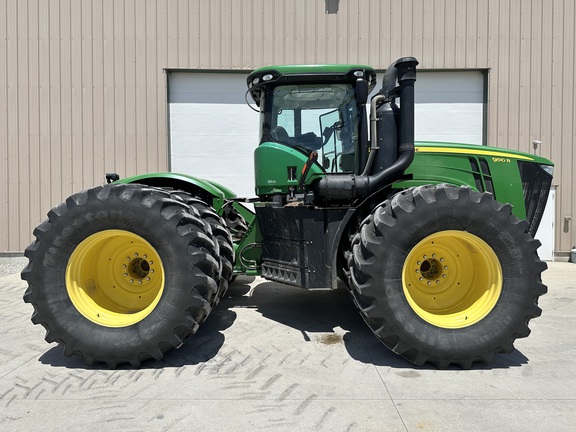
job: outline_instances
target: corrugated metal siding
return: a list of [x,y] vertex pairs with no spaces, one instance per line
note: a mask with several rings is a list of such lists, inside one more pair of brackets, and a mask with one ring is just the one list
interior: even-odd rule
[[[30,242],[32,228],[43,218],[47,210],[73,192],[103,182],[104,171],[116,171],[123,175],[167,169],[168,159],[166,113],[166,69],[246,70],[274,63],[364,63],[383,69],[399,55],[415,55],[425,69],[489,69],[488,145],[531,151],[533,139],[543,142],[539,153],[557,162],[556,181],[559,185],[557,204],[557,249],[567,251],[576,241],[570,221],[565,224],[563,216],[576,216],[576,203],[573,193],[576,156],[572,148],[576,133],[573,123],[576,100],[574,72],[576,53],[574,0],[191,0],[5,0],[0,2],[0,173],[0,251],[20,251]],[[338,13],[326,13],[337,4]]]

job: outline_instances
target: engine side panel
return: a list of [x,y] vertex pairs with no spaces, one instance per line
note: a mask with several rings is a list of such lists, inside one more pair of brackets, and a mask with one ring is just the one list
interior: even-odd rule
[[[414,161],[406,172],[412,179],[399,181],[394,184],[394,188],[405,188],[427,184],[442,183],[448,183],[456,185],[467,185],[481,192],[491,192],[499,202],[512,204],[514,214],[521,219],[527,219],[535,216],[527,213],[527,207],[531,206],[530,201],[536,199],[539,203],[547,197],[552,178],[549,174],[547,181],[539,181],[538,190],[534,190],[533,184],[536,180],[529,170],[521,170],[519,165],[526,164],[533,166],[551,165],[551,161],[528,154],[483,146],[417,143]],[[528,195],[538,194],[538,197]]]

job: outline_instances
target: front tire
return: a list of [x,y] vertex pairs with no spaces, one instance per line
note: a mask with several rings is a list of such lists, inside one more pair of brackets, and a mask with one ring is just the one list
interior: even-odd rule
[[490,362],[496,353],[512,351],[514,339],[529,335],[528,321],[541,314],[537,299],[548,290],[541,282],[541,272],[547,268],[535,252],[540,244],[529,235],[527,222],[518,220],[511,212],[511,206],[498,203],[490,194],[477,192],[465,187],[434,185],[413,188],[399,193],[376,208],[362,224],[352,243],[353,258],[351,276],[354,299],[364,319],[379,339],[390,349],[416,364],[432,363],[441,369],[454,363],[466,369],[475,361]]
[[88,364],[103,362],[112,368],[126,362],[135,367],[148,358],[160,359],[167,350],[180,346],[183,340],[195,332],[211,311],[210,301],[216,296],[219,264],[213,257],[215,245],[203,222],[189,211],[188,207],[161,190],[140,185],[112,184],[98,187],[75,194],[49,212],[48,217],[35,231],[36,240],[25,250],[30,264],[22,271],[22,278],[29,283],[23,299],[34,306],[33,322],[45,326],[47,342],[55,341],[63,346],[65,355],[79,355]]

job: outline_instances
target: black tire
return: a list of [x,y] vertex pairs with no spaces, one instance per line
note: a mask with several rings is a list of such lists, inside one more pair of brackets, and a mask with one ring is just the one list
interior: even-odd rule
[[528,322],[541,314],[537,299],[548,291],[541,281],[541,272],[548,268],[539,258],[536,251],[541,243],[528,235],[528,223],[517,218],[511,213],[511,206],[498,203],[489,193],[479,193],[468,188],[445,185],[432,185],[413,188],[399,193],[375,209],[363,223],[352,243],[353,262],[351,274],[354,299],[364,319],[379,339],[391,350],[418,365],[428,362],[440,368],[455,364],[468,369],[474,361],[491,362],[495,353],[512,352],[514,339],[529,335]]
[[36,239],[25,251],[30,263],[22,272],[22,278],[29,284],[23,299],[34,306],[33,323],[46,327],[46,341],[62,344],[65,356],[78,355],[88,364],[102,362],[113,368],[126,362],[137,368],[147,358],[161,359],[167,350],[180,346],[183,340],[193,334],[211,311],[210,301],[217,291],[218,263],[213,257],[215,245],[201,220],[190,213],[188,207],[161,190],[140,185],[111,184],[97,187],[73,195],[48,213],[48,218],[33,231]]
[[372,202],[359,208],[353,218],[349,223],[344,232],[341,238],[338,251],[337,264],[337,276],[343,281],[348,292],[352,295],[351,268],[353,264],[352,243],[354,238],[358,232],[361,223],[365,218],[374,208],[375,204]]
[[224,220],[227,227],[230,231],[234,242],[239,242],[243,239],[246,234],[248,230],[248,225],[245,219],[234,207],[232,202],[228,202],[224,207],[222,216]]
[[234,260],[234,248],[231,234],[224,220],[218,215],[214,209],[205,202],[198,198],[184,191],[177,190],[170,193],[177,196],[209,226],[214,240],[218,247],[216,259],[220,261],[220,269],[219,288],[217,293],[212,302],[212,307],[216,306],[226,293],[229,285],[233,278]]

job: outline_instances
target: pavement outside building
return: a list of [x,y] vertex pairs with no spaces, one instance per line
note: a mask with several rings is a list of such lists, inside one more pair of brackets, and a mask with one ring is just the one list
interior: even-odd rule
[[413,366],[381,345],[363,322],[344,289],[333,291],[307,291],[255,278],[239,278],[197,334],[163,360],[146,362],[141,369],[86,367],[76,358],[65,358],[60,347],[43,342],[44,329],[31,323],[32,306],[21,301],[26,286],[18,274],[25,260],[13,258],[13,263],[1,265],[0,283],[0,431],[64,431],[68,430],[105,431],[314,431],[574,431],[576,423],[576,264],[552,261],[543,276],[549,292],[539,300],[544,314],[531,322],[532,335],[516,342],[516,352],[497,356],[491,365],[475,365],[470,371],[453,368],[446,370]]

